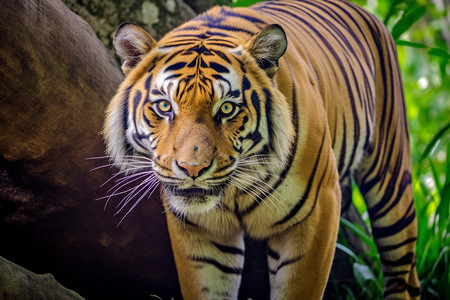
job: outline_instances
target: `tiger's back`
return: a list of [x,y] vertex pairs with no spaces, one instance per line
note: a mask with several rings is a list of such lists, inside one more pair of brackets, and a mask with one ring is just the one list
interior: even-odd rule
[[[267,239],[271,298],[276,299],[297,297],[320,298],[326,283],[334,251],[339,221],[340,197],[339,181],[354,175],[367,203],[375,239],[381,254],[386,284],[385,297],[416,297],[420,290],[415,268],[415,248],[416,228],[411,186],[411,169],[403,94],[393,41],[382,24],[371,15],[353,4],[337,1],[279,1],[259,4],[249,8],[214,8],[172,31],[157,43],[138,28],[118,30],[115,43],[127,77],[109,107],[105,130],[108,151],[118,165],[125,169],[130,164],[126,155],[144,156],[151,160],[156,177],[163,183],[162,195],[167,211],[168,225],[183,294],[187,298],[236,298],[243,266],[243,233],[258,239]],[[183,219],[184,226],[178,225],[177,218]]]

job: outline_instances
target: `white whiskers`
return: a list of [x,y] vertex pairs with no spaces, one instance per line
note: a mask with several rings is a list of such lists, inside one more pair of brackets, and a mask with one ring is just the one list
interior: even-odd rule
[[[267,171],[266,166],[274,165],[270,160],[274,155],[256,155],[241,160],[237,162],[237,166],[232,176],[232,181],[235,186],[242,190],[254,199],[258,203],[265,203],[269,208],[273,208],[278,211],[279,205],[285,206],[283,201],[284,197],[273,188],[267,181],[268,180],[279,177]],[[261,177],[266,177],[266,180],[261,179]]]
[[[110,168],[117,165],[121,170],[113,174],[101,187],[102,187],[112,181],[114,182],[113,186],[107,191],[107,195],[96,199],[99,200],[106,200],[104,210],[112,198],[118,196],[123,196],[122,200],[116,205],[116,211],[114,216],[124,213],[117,226],[119,226],[130,213],[145,197],[149,198],[160,184],[154,173],[153,168],[154,163],[152,159],[145,157],[128,155],[122,158],[122,163],[116,164],[109,163],[95,168],[90,171],[94,171],[103,168]],[[110,157],[105,156],[101,157],[88,158],[91,159],[105,159]]]

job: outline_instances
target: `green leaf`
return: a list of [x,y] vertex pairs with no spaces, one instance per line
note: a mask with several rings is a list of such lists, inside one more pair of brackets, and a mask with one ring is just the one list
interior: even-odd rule
[[445,183],[450,183],[450,143],[448,143],[447,146],[446,164],[446,178]]
[[[390,6],[388,12],[385,17],[383,21],[384,24],[387,25],[391,17],[395,16],[394,15],[397,11],[397,6],[405,1],[398,0],[394,0],[390,2]],[[380,3],[377,4],[380,5]]]
[[429,48],[429,47],[423,44],[419,43],[412,42],[403,40],[396,40],[395,43],[400,46],[407,46],[415,48]]
[[443,238],[442,234],[449,224],[450,196],[450,184],[446,184],[442,190],[440,194],[441,196],[441,200],[437,209],[437,213],[439,214],[438,226],[440,235]]
[[336,248],[342,251],[347,254],[347,255],[351,257],[356,261],[360,261],[360,258],[349,248],[339,243],[337,243],[336,246]]
[[373,241],[369,235],[361,229],[354,224],[350,222],[346,219],[342,217],[341,216],[340,221],[341,225],[345,226],[358,236],[362,241],[371,247],[371,250],[377,252],[377,249]]
[[400,19],[394,26],[391,33],[394,39],[395,40],[396,40],[405,32],[416,22],[424,15],[426,11],[426,7],[424,6],[419,6],[410,10],[406,10],[403,15]]
[[428,156],[429,158],[430,153],[433,149],[435,146],[435,145],[441,138],[450,128],[450,123],[448,123],[434,136],[431,142],[427,145],[425,150],[421,156],[419,160],[418,164],[421,164]]
[[438,48],[431,48],[428,52],[429,55],[440,57],[448,60],[450,59],[450,55],[446,50]]
[[370,281],[368,280],[376,281],[376,279],[370,268],[366,265],[365,265],[355,262],[353,265],[353,272],[356,279],[361,286],[364,285],[364,281]]
[[237,0],[232,3],[232,7],[247,7],[260,2],[263,0]]
[[421,275],[425,276],[427,270],[428,272],[428,265],[427,265],[429,262],[427,258],[428,258],[428,255],[429,249],[432,243],[431,240],[428,239],[426,242],[425,247],[423,247],[417,252],[419,260],[418,268],[419,275]]
[[437,258],[434,262],[432,269],[429,271],[427,275],[429,275],[422,281],[424,282],[423,285],[426,285],[433,277],[437,267],[439,263],[444,256],[450,249],[448,246],[445,246],[440,252],[438,257]]
[[354,293],[351,288],[346,285],[343,285],[342,288],[343,289],[346,291],[346,298],[344,299],[355,300],[357,299],[355,295],[354,294]]
[[442,195],[442,187],[439,180],[439,175],[433,162],[429,156],[428,158],[428,162],[430,166],[432,172],[434,183],[440,195],[441,193]]

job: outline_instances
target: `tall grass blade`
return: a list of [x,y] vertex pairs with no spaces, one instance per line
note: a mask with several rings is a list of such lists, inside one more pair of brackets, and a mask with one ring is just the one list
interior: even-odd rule
[[336,248],[342,251],[352,258],[357,262],[362,262],[362,259],[357,256],[351,249],[345,246],[340,243],[337,243],[336,246]]
[[442,128],[433,138],[430,143],[426,146],[426,148],[420,158],[418,162],[419,168],[420,168],[421,163],[430,156],[431,151],[435,148],[435,146],[443,136],[450,128],[450,122]]
[[435,261],[432,268],[428,273],[428,275],[423,281],[423,285],[426,286],[431,280],[435,275],[436,268],[438,267],[439,263],[444,256],[450,249],[450,247],[446,246],[440,251],[439,255]]
[[356,225],[350,222],[346,219],[342,217],[341,216],[340,221],[341,225],[345,226],[347,228],[357,235],[361,240],[369,246],[370,246],[372,252],[377,252],[377,249],[375,244],[371,237],[366,232]]

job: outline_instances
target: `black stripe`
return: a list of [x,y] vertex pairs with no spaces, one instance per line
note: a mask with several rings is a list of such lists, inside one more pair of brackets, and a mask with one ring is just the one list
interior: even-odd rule
[[151,92],[152,95],[159,96],[163,96],[164,94],[164,93],[157,89],[152,89]]
[[279,260],[281,256],[280,255],[280,254],[273,250],[269,247],[268,248],[268,255],[272,258],[276,260]]
[[230,48],[234,48],[237,46],[233,44],[224,43],[216,42],[210,42],[212,43],[208,43],[208,45],[218,46],[221,47]]
[[221,51],[215,50],[211,50],[211,52],[215,54],[221,58],[228,63],[231,64],[231,60],[227,57],[228,56]]
[[135,95],[133,101],[133,113],[134,111],[133,120],[134,126],[136,131],[139,136],[140,134],[138,131],[138,127],[136,121],[136,115],[138,112],[137,108],[142,98],[142,93],[138,90]]
[[[321,189],[319,188],[317,189],[316,190],[316,194],[315,196],[313,205],[307,215],[301,220],[293,224],[292,223],[292,227],[296,226],[302,223],[310,217],[310,216],[313,212],[316,206],[318,200],[318,196]],[[328,154],[326,163],[325,170],[324,170],[321,178],[318,185],[320,187],[325,177],[325,175],[329,165],[329,162],[330,154]],[[333,174],[332,172],[330,175],[330,179]]]
[[409,270],[403,270],[405,271],[389,272],[383,272],[383,276],[386,278],[387,277],[398,277],[398,276],[407,274],[411,271]]
[[150,74],[146,80],[145,82],[145,86],[144,84],[146,91],[147,89],[147,94],[146,101],[148,98],[148,93],[150,89],[151,84],[152,82],[153,74]]
[[261,106],[261,101],[255,91],[252,91],[251,96],[251,101],[254,108],[256,112],[257,121],[256,123],[255,132],[259,130],[260,121],[261,117],[261,109],[260,104]]
[[421,288],[419,287],[413,287],[409,285],[407,285],[407,289],[410,295],[414,297],[420,296],[421,294]]
[[[288,214],[279,221],[278,221],[272,225],[272,227],[283,224],[295,216],[302,207],[308,198],[312,188],[312,184],[317,172],[319,162],[322,155],[323,146],[326,134],[326,130],[323,134],[323,135],[321,143],[315,164],[308,182],[307,185],[306,189],[303,195],[293,208],[292,208]],[[323,175],[322,178],[323,180]]]
[[171,71],[176,71],[181,69],[186,66],[187,63],[185,62],[179,62],[174,64],[170,66],[169,66],[166,68],[165,68],[164,72]]
[[209,264],[214,266],[218,269],[224,273],[230,274],[241,275],[242,273],[242,268],[233,267],[225,266],[221,264],[215,260],[210,258],[198,257],[190,257],[191,260],[198,262]]
[[[406,191],[408,186],[411,184],[412,180],[411,174],[405,171],[401,178],[400,183],[392,182],[399,177],[396,176],[397,172],[392,172],[392,177],[386,190],[381,200],[373,207],[369,209],[369,211],[371,222],[373,222],[378,219],[383,217],[391,211],[392,211],[393,207],[397,205],[401,200],[405,191]],[[393,195],[395,187],[397,187],[397,192],[392,202],[391,196]],[[389,203],[390,203],[389,207],[385,208],[383,212],[379,212],[384,206]],[[401,163],[399,159],[398,161],[399,169]]]
[[388,260],[381,257],[381,261],[384,266],[396,267],[405,265],[409,265],[413,263],[414,259],[414,254],[413,252],[409,252],[400,258],[396,260]]
[[245,91],[249,90],[251,86],[249,81],[247,77],[245,76],[243,76],[242,81],[241,87],[242,89],[241,95],[242,94],[243,105],[248,108],[248,103]]
[[376,227],[374,226],[372,227],[373,233],[375,239],[378,239],[394,235],[398,233],[414,221],[416,216],[413,204],[414,204],[412,200],[411,201],[410,205],[405,213],[402,218],[392,225],[383,227]]
[[182,26],[184,27],[177,28],[172,31],[174,32],[191,31],[200,30],[200,28],[196,26]]
[[[409,294],[410,295],[414,297],[419,296],[420,296],[422,290],[418,287],[413,287],[407,284],[405,280],[400,278],[397,278],[393,279],[387,280],[386,287],[384,294],[384,298],[392,294],[405,292],[407,290]],[[394,285],[394,287],[390,289],[388,288],[393,285]]]
[[[385,177],[386,174],[388,174],[387,169],[389,168],[389,164],[386,164],[385,162],[387,158],[391,160],[394,158],[392,157],[393,153],[396,139],[397,131],[394,132],[394,138],[390,140],[392,141],[388,150],[384,149],[380,149],[383,147],[384,135],[384,131],[380,130],[378,139],[378,146],[376,150],[376,154],[370,154],[375,157],[379,157],[379,159],[375,159],[373,163],[367,172],[365,177],[362,180],[360,186],[360,190],[364,197],[372,188],[373,190],[374,186],[382,181],[381,177]],[[378,174],[372,180],[366,181],[367,179],[374,171]],[[381,164],[382,168],[381,170],[376,170],[377,164],[380,163],[380,159],[382,162]],[[381,114],[383,119],[385,114]],[[399,159],[397,159],[398,164]],[[398,154],[401,155],[401,153]]]
[[128,128],[128,119],[129,113],[128,108],[129,102],[130,92],[133,86],[133,84],[126,89],[125,94],[122,100],[123,102],[123,127],[125,134]]
[[263,25],[267,23],[258,18],[249,16],[247,15],[240,14],[228,8],[228,9],[222,7],[220,13],[228,17],[230,17],[239,18],[247,21],[253,24],[259,24]]
[[159,49],[163,50],[167,49],[182,46],[193,45],[196,43],[194,42],[188,42],[178,41],[180,42],[175,42],[164,45],[159,47]]
[[227,31],[241,32],[252,36],[256,33],[253,31],[247,30],[240,27],[231,26],[227,25],[211,24],[206,25],[211,29],[219,29]]
[[339,161],[338,166],[338,170],[339,174],[342,174],[343,166],[344,168],[346,149],[347,136],[346,125],[346,121],[345,116],[342,117],[343,125],[343,132],[341,136],[342,136],[342,143],[340,151]]
[[378,249],[379,252],[383,252],[395,250],[405,245],[415,242],[417,239],[417,237],[413,237],[413,238],[408,239],[400,243],[394,245],[384,246],[379,246]]
[[[406,291],[406,281],[403,279],[399,278],[395,278],[387,281],[383,297],[386,299],[389,295],[397,293],[402,293]],[[394,288],[388,288],[393,285],[394,285]]]
[[182,220],[183,220],[184,224],[194,227],[198,228],[201,227],[197,224],[191,221],[185,216],[184,216]]
[[[196,228],[200,228],[201,227],[197,224],[191,221],[184,215],[181,220],[184,224],[184,225],[188,225]],[[176,219],[180,218],[177,216],[180,214],[175,211],[174,211],[172,207],[169,207],[169,209],[165,211],[171,213]]]
[[[218,36],[226,38],[232,37],[230,35],[226,33],[210,31],[209,30],[204,33],[211,36]],[[224,41],[232,43],[231,41],[225,40]],[[211,39],[209,40],[213,40],[215,39]]]
[[210,62],[209,67],[216,71],[216,72],[221,73],[229,73],[229,72],[228,68],[227,68],[220,64],[214,62]]
[[272,275],[276,275],[279,270],[284,267],[297,262],[298,261],[303,257],[301,256],[299,256],[288,260],[286,260],[279,264],[276,270],[269,270],[269,271]]
[[211,243],[222,252],[225,253],[233,254],[238,255],[244,255],[244,251],[242,249],[234,247],[223,245],[213,242]]
[[[337,128],[337,106],[335,106],[334,115],[334,128],[332,138],[332,148],[335,149],[336,140]],[[339,168],[338,169],[339,171]]]
[[266,89],[262,90],[265,94],[265,114],[266,118],[268,135],[269,143],[270,148],[272,152],[274,151],[274,147],[273,142],[275,134],[272,124],[272,119],[271,115],[272,111],[272,98],[270,92]]
[[168,64],[169,62],[179,54],[184,51],[182,50],[178,50],[180,51],[176,51],[172,54],[165,60],[164,64]]

